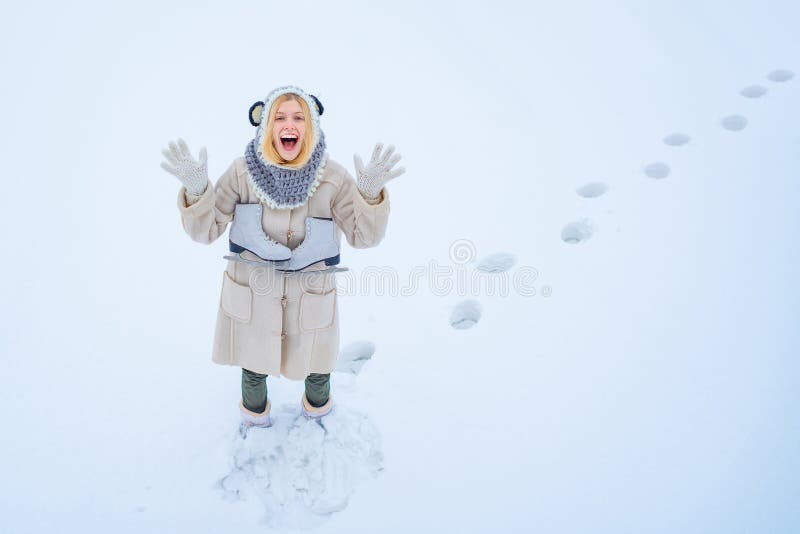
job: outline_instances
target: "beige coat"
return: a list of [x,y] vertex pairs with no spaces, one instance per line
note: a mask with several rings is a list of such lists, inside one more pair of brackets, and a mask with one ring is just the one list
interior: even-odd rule
[[[302,380],[310,373],[330,373],[334,367],[339,348],[338,305],[334,274],[304,275],[289,275],[229,260],[223,276],[212,354],[215,363],[239,366],[260,373]],[[272,239],[294,249],[304,240],[306,216],[334,218],[339,240],[342,233],[353,248],[365,248],[377,245],[385,234],[389,212],[388,194],[384,188],[377,204],[371,205],[362,198],[353,179],[341,164],[328,160],[317,190],[305,205],[292,209],[273,209],[262,203],[262,227]],[[247,179],[248,173],[244,156],[234,161],[214,186],[209,182],[204,194],[192,206],[187,206],[184,187],[179,191],[178,202],[184,229],[194,241],[210,244],[224,233],[233,216],[236,203],[259,203]]]

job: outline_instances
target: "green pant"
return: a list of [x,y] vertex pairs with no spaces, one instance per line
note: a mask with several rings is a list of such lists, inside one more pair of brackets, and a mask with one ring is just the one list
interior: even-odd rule
[[[267,375],[253,372],[242,368],[242,379],[241,384],[243,405],[249,410],[256,413],[262,413],[266,407],[268,395],[266,381]],[[311,405],[315,407],[323,406],[328,401],[330,393],[330,373],[323,374],[311,373],[305,380],[305,389],[306,397]]]

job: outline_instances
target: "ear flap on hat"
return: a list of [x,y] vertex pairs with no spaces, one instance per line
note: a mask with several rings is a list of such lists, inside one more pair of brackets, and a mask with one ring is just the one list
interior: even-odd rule
[[313,95],[309,95],[314,101],[318,111],[318,113],[320,116],[324,113],[324,108],[322,104],[317,97]]
[[259,126],[261,122],[264,108],[264,102],[258,101],[252,105],[249,110],[249,119],[250,123],[254,126]]

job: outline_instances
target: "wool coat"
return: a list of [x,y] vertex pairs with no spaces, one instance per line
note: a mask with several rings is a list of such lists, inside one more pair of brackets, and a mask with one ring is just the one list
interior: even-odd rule
[[[259,373],[301,380],[311,373],[330,373],[335,365],[339,349],[339,317],[335,272],[309,275],[286,274],[266,268],[229,260],[223,274],[211,360],[219,364],[236,365]],[[183,228],[194,241],[209,244],[224,234],[233,217],[236,203],[262,203],[262,228],[270,238],[293,249],[304,240],[306,216],[332,218],[337,228],[336,237],[340,242],[342,234],[353,248],[375,247],[385,235],[389,212],[388,192],[383,189],[377,203],[369,204],[360,194],[353,179],[342,165],[329,159],[325,152],[326,166],[316,190],[306,203],[293,209],[274,209],[259,200],[248,179],[248,170],[244,157],[236,158],[214,186],[209,181],[203,195],[191,205],[187,205],[184,186],[179,193],[178,202]]]

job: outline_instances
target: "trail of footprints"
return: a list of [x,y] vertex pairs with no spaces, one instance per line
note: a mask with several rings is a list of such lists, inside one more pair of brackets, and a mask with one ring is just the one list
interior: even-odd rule
[[[460,330],[468,329],[477,324],[482,315],[482,306],[477,300],[469,299],[460,302],[452,309],[449,322],[452,328]],[[592,237],[596,230],[595,225],[587,217],[567,223],[561,230],[561,241],[571,245],[583,243]],[[506,272],[515,262],[514,255],[499,253],[485,258],[478,263],[477,269],[486,272]],[[671,174],[671,168],[667,162],[656,161],[643,166],[642,171],[646,177],[657,180],[665,179]],[[608,185],[602,182],[590,182],[578,187],[575,191],[580,197],[590,199],[601,197],[609,190]],[[744,130],[748,124],[747,118],[739,114],[733,114],[720,118],[719,127],[730,132],[738,132]],[[692,138],[684,132],[673,132],[662,138],[662,143],[667,146],[678,148],[688,145]],[[749,99],[759,99],[768,93],[768,88],[754,83],[743,88],[738,93],[743,97]],[[767,74],[765,79],[775,83],[784,83],[792,80],[795,76],[793,71],[785,69],[777,69]]]
[[[479,322],[482,316],[482,305],[478,300],[472,299],[467,299],[460,302],[454,306],[451,312],[449,320],[450,325],[453,329],[460,330],[469,329]],[[503,252],[499,252],[483,257],[476,265],[476,270],[486,273],[502,273],[508,271],[517,261],[516,257],[512,254]]]
[[[582,243],[589,239],[595,232],[594,225],[586,218],[566,224],[561,230],[561,240],[569,244],[577,244]],[[658,180],[666,178],[672,173],[670,167],[667,162],[656,161],[645,165],[642,169],[643,174],[649,178]],[[740,114],[732,114],[719,119],[719,126],[723,129],[730,132],[739,132],[745,129],[748,124],[747,118]],[[576,193],[583,198],[596,198],[603,195],[609,188],[602,182],[590,182],[576,189]],[[691,137],[683,132],[676,132],[666,135],[662,140],[663,144],[672,147],[681,147],[690,143]],[[742,88],[738,93],[743,97],[749,99],[759,99],[768,93],[768,88],[758,84],[753,84]],[[775,83],[783,83],[791,81],[796,76],[793,71],[786,69],[776,69],[766,74],[766,79]]]

